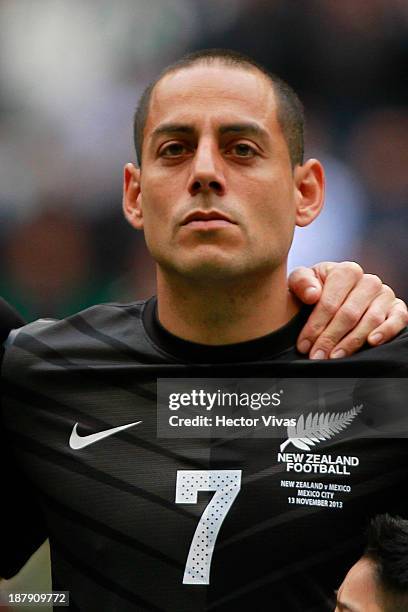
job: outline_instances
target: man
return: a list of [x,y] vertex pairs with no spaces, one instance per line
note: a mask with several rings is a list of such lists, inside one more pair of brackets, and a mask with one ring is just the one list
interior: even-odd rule
[[377,516],[371,521],[368,532],[368,543],[364,554],[353,566],[347,574],[337,593],[337,601],[336,612],[406,612],[408,608],[408,521],[385,514]]
[[[308,391],[303,381],[320,377],[405,375],[406,337],[345,359],[323,359],[348,346],[337,336],[342,307],[329,325],[332,340],[317,352],[308,331],[300,341],[308,340],[313,359],[304,359],[294,346],[309,313],[286,288],[286,260],[295,224],[307,225],[319,214],[323,198],[323,169],[317,160],[302,161],[302,111],[291,89],[252,62],[233,53],[218,51],[191,57],[168,69],[143,97],[136,115],[135,130],[140,169],[129,163],[124,171],[124,212],[133,227],[144,230],[147,244],[157,264],[157,298],[131,305],[100,305],[56,323],[39,320],[11,336],[4,361],[4,423],[21,467],[38,493],[38,509],[45,517],[50,537],[54,588],[70,591],[73,610],[170,610],[180,612],[247,609],[302,610],[329,610],[331,591],[355,552],[362,523],[385,502],[393,513],[407,510],[399,492],[408,475],[405,441],[360,440],[351,424],[361,407],[337,414],[324,429],[306,418],[311,435],[277,440],[244,436],[182,439],[157,435],[156,379],[253,379],[257,385],[273,377],[284,381],[296,376],[300,399]],[[327,495],[316,504],[298,504],[294,489],[315,491],[320,487]],[[17,524],[9,519],[5,550],[20,540]],[[307,443],[319,446],[313,454],[283,453],[282,446],[309,448]],[[357,311],[357,337],[363,335],[365,305]],[[300,466],[301,476],[285,473],[292,458]],[[311,466],[318,471],[318,477],[305,475]],[[10,572],[4,557],[0,571]]]

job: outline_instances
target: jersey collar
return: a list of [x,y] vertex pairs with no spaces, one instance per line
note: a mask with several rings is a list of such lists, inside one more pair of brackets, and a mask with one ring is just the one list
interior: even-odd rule
[[313,308],[309,306],[303,306],[299,312],[284,326],[266,336],[243,342],[218,346],[211,346],[185,340],[171,333],[163,327],[158,319],[157,308],[157,299],[155,295],[146,302],[143,312],[143,324],[152,341],[164,351],[185,362],[213,363],[250,362],[274,358],[280,353],[295,346],[297,338]]

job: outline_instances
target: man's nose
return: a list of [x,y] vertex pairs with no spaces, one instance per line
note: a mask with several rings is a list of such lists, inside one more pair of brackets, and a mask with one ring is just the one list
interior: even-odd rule
[[225,179],[222,166],[222,157],[215,143],[207,141],[202,143],[198,146],[194,156],[191,171],[188,188],[191,195],[196,195],[200,193],[212,192],[220,196],[225,194],[226,188]]

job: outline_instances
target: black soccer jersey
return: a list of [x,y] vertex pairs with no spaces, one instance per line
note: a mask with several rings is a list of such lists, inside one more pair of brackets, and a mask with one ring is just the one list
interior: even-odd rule
[[[318,612],[333,609],[332,596],[350,565],[359,557],[369,516],[385,511],[408,518],[408,444],[404,438],[362,436],[356,425],[360,414],[365,414],[365,424],[372,422],[370,407],[339,401],[337,411],[305,410],[301,401],[280,437],[257,437],[241,427],[240,435],[219,434],[213,425],[210,436],[158,436],[157,379],[222,379],[296,379],[298,397],[305,398],[302,380],[407,376],[408,336],[403,333],[393,342],[340,361],[318,362],[302,358],[293,346],[310,310],[304,308],[289,324],[268,336],[235,345],[211,347],[185,341],[168,333],[157,320],[155,299],[128,305],[100,305],[58,322],[41,321],[25,326],[8,346],[3,367],[5,386],[3,413],[4,431],[17,457],[6,465],[11,474],[18,465],[24,474],[23,487],[30,481],[27,518],[43,516],[50,539],[54,590],[70,591],[70,609],[86,612],[144,610],[174,612],[229,611]],[[8,540],[20,543],[20,518],[7,517]],[[0,554],[0,574],[7,575],[16,570],[16,559],[9,563],[6,547]],[[26,560],[27,548],[39,545],[36,536],[21,549],[20,564]],[[274,407],[275,423],[281,412]],[[208,406],[200,415],[209,418]],[[175,408],[172,413],[176,421],[180,412]]]
[[0,352],[3,343],[9,335],[11,329],[18,328],[24,325],[24,320],[20,316],[5,300],[0,297]]
[[[4,433],[0,414],[0,464],[2,468],[1,487],[0,515],[2,527],[0,562],[0,576],[7,578],[16,573],[33,552],[46,539],[46,532],[41,512],[35,504],[30,508],[34,493],[29,482],[24,474],[19,469],[13,458],[13,450],[10,445],[8,437]],[[11,330],[20,328],[26,323],[15,310],[0,297],[0,363],[3,355],[3,343],[7,338]],[[8,532],[8,526],[12,523],[19,525],[18,531]],[[1,384],[0,386],[0,403],[1,401]]]

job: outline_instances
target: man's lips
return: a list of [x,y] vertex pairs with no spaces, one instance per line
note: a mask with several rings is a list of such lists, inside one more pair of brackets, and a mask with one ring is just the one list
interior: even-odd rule
[[190,227],[194,227],[198,229],[214,229],[220,227],[225,227],[236,223],[223,213],[214,210],[212,211],[195,211],[186,216],[186,217],[181,224],[182,226],[189,225]]

